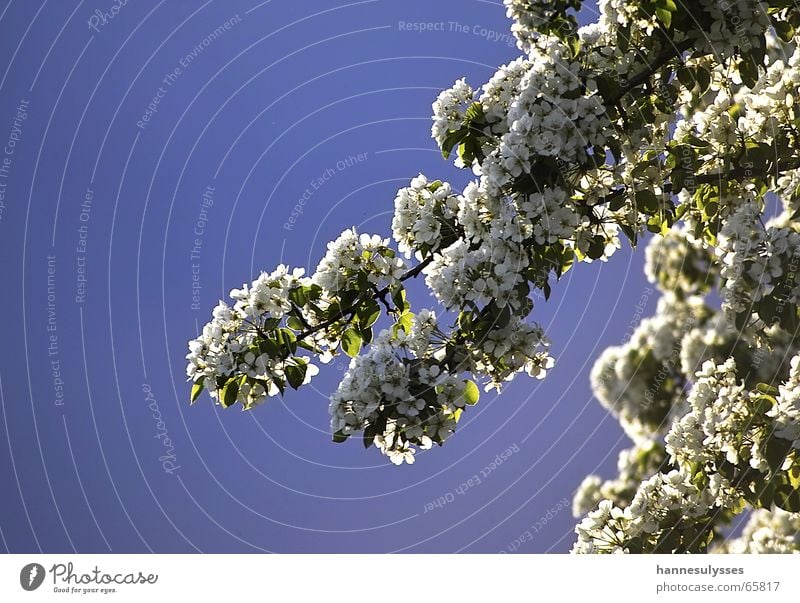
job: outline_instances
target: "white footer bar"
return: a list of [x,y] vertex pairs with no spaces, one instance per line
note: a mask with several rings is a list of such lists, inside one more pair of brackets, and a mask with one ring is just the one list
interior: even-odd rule
[[578,597],[591,597],[590,601],[723,601],[727,603],[794,600],[799,590],[800,556],[711,555],[692,556],[444,555],[1,555],[0,560],[0,602],[25,602],[101,600],[118,602],[199,601],[302,601],[332,603],[343,601],[456,601],[462,603],[495,601],[574,601]]

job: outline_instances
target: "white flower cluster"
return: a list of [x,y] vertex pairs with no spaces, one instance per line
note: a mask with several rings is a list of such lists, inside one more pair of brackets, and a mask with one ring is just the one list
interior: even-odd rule
[[407,268],[402,259],[395,257],[394,253],[389,247],[389,240],[376,235],[358,234],[355,229],[347,229],[335,241],[328,243],[326,255],[320,262],[312,279],[313,283],[318,285],[329,295],[337,295],[356,287],[359,274],[363,274],[371,285],[381,289],[397,284]]
[[469,184],[460,199],[457,217],[458,227],[463,233],[463,237],[438,252],[431,263],[424,271],[426,282],[437,298],[449,309],[459,308],[468,303],[484,306],[492,302],[502,305],[509,303],[518,308],[522,301],[514,290],[526,281],[524,273],[531,262],[524,241],[532,234],[532,225],[518,214],[518,210],[510,199],[500,200],[489,196],[474,182]]
[[590,475],[586,477],[578,488],[573,498],[572,513],[577,518],[582,517],[597,506],[600,501],[605,499],[609,500],[616,506],[623,509],[630,504],[642,481],[663,470],[666,462],[666,455],[663,445],[654,440],[646,440],[620,452],[617,465],[618,471],[617,478],[603,481],[598,475]]
[[[575,234],[576,230],[582,221],[569,200],[569,196],[567,192],[559,188],[547,188],[541,193],[534,193],[526,196],[519,203],[521,212],[533,222],[533,237],[538,245],[552,244],[560,240],[570,240]],[[584,219],[587,223],[589,219]]]
[[404,344],[411,352],[415,357],[420,358],[433,357],[440,349],[440,343],[444,341],[444,337],[439,328],[437,316],[434,311],[427,309],[422,309],[415,316],[408,334],[401,330],[397,331],[396,338]]
[[712,253],[699,242],[694,239],[686,227],[671,229],[665,236],[652,237],[645,250],[645,272],[649,281],[657,285],[661,291],[681,297],[689,296],[706,292],[716,281],[716,267]]
[[[642,10],[640,5],[623,0],[602,0],[597,4],[601,15],[598,22],[582,26],[578,31],[584,64],[588,73],[586,81],[587,89],[592,92],[598,92],[598,75],[602,74],[615,83],[625,82],[634,74],[645,71],[652,60],[671,47],[670,43],[652,34],[659,25],[657,15],[651,10]],[[654,115],[647,120],[638,120],[635,124],[626,119],[613,121],[616,127],[612,137],[622,142],[621,151],[624,159],[616,166],[628,173],[639,165],[639,154],[644,150],[661,152],[676,116],[674,111],[658,109],[653,105]],[[641,112],[640,97],[635,95],[622,95],[617,103],[627,115],[635,115]],[[620,181],[636,191],[635,179],[624,177]],[[668,89],[661,87],[655,91],[661,96]],[[645,188],[653,189],[644,183],[639,183]]]
[[800,554],[800,513],[790,513],[777,508],[773,510],[763,509],[753,510],[747,523],[743,529],[740,537],[727,540],[720,546],[711,551],[717,553],[744,554]]
[[721,292],[724,310],[732,314],[755,311],[754,305],[772,295],[779,285],[786,291],[780,303],[788,307],[796,306],[800,297],[800,233],[790,227],[770,227],[765,230],[761,223],[761,209],[753,202],[743,205],[726,221],[720,233],[720,241],[717,251],[722,263],[721,277],[725,283]]
[[[300,306],[292,298],[292,291],[315,286],[322,290],[321,299],[316,300],[316,308],[325,310],[337,296],[359,287],[359,277],[364,279],[379,290],[398,283],[404,272],[405,265],[388,246],[388,239],[356,233],[355,229],[349,229],[328,246],[328,251],[312,277],[305,277],[302,268],[290,269],[283,264],[271,273],[262,273],[252,282],[230,292],[233,307],[221,301],[213,313],[213,319],[205,325],[200,336],[189,343],[187,377],[196,384],[201,383],[211,397],[220,401],[222,390],[231,378],[237,377],[235,398],[225,400],[226,407],[238,400],[246,410],[283,391],[288,380],[287,370],[301,375],[300,385],[309,383],[319,370],[308,357],[276,352],[283,337],[295,337],[290,332],[320,324],[320,317],[303,302]],[[317,351],[320,362],[329,362],[338,343],[336,333],[330,338],[327,329],[319,329],[307,338],[307,343]],[[301,320],[300,324],[290,329],[291,320]],[[301,316],[288,316],[292,312]]]
[[599,26],[605,31],[616,32],[618,28],[626,27],[630,36],[651,35],[658,24],[656,15],[640,9],[638,4],[625,0],[601,0],[597,3],[600,14]]
[[800,169],[793,169],[786,172],[777,179],[776,192],[783,204],[785,212],[789,217],[794,216],[800,209]]
[[[713,361],[707,361],[697,375],[697,380],[688,397],[690,411],[674,424],[666,437],[666,448],[672,460],[685,466],[695,463],[703,464],[713,462],[719,453],[724,454],[728,462],[738,465],[740,444],[736,440],[738,435],[748,430],[753,420],[753,407],[744,386],[737,377],[735,361],[730,357],[723,365],[715,365]],[[753,460],[759,468],[762,460],[759,450],[760,441],[753,444]]]
[[[430,359],[415,359],[409,354],[411,346],[419,349],[424,346],[394,338],[388,329],[380,333],[366,353],[351,360],[348,370],[330,401],[331,429],[335,436],[347,437],[361,431],[385,455],[395,464],[414,463],[415,445],[424,450],[430,448],[434,442],[441,443],[453,433],[460,414],[465,405],[465,381],[441,370],[437,362]],[[430,314],[423,317],[425,324],[417,327],[411,338],[417,340],[432,331],[430,324],[436,317]]]
[[[680,367],[681,373],[692,378],[706,361],[714,360],[715,364],[724,362],[726,358],[730,357],[737,344],[742,337],[740,333],[724,314],[718,313],[704,324],[688,331],[684,336],[681,342],[680,359]],[[745,346],[750,342],[745,341]]]
[[722,364],[728,358],[735,358],[738,366],[750,367],[745,379],[748,386],[760,383],[770,383],[779,381],[781,376],[788,373],[788,360],[797,353],[799,343],[793,333],[789,333],[775,325],[757,333],[736,328],[724,313],[719,312],[704,324],[688,331],[681,341],[680,364],[681,372],[691,380],[706,361],[713,360],[715,364]]
[[[727,87],[723,87],[723,82],[713,81],[711,94],[715,94],[713,100],[704,107],[700,107],[677,122],[673,138],[677,141],[687,140],[689,136],[693,135],[709,144],[699,149],[698,154],[703,163],[704,171],[711,172],[719,172],[725,169],[725,161],[732,148],[736,148],[739,141],[739,133],[735,109],[736,101]],[[733,202],[737,201],[736,196],[732,195],[729,199]],[[719,85],[718,90],[713,87]]]
[[[527,294],[525,284],[528,279],[527,272],[534,260],[535,249],[558,243],[577,251],[586,262],[591,261],[587,254],[595,236],[601,236],[605,242],[602,249],[605,259],[620,247],[616,224],[605,220],[600,224],[591,224],[588,218],[582,217],[565,190],[555,187],[515,198],[490,196],[480,185],[472,182],[458,199],[459,205],[453,229],[462,234],[462,238],[435,253],[432,263],[425,268],[426,282],[438,299],[449,309],[463,307],[467,302],[482,306],[492,302],[519,308],[524,305]],[[397,221],[407,225],[413,218],[402,217]],[[597,216],[602,219],[602,209]]]
[[[644,539],[646,552],[658,552],[664,530],[675,533],[667,550],[697,550],[708,543],[714,517],[722,510],[739,509],[743,494],[740,486],[728,480],[718,469],[723,462],[746,469],[754,469],[766,477],[771,468],[765,451],[769,449],[768,438],[782,438],[798,449],[800,406],[797,401],[800,382],[800,354],[792,359],[789,379],[778,390],[777,403],[765,412],[761,392],[749,392],[738,376],[735,362],[731,357],[719,366],[712,361],[704,363],[688,396],[689,411],[673,424],[666,438],[666,451],[675,470],[657,475],[639,485],[629,504],[630,491],[624,487],[637,478],[636,456],[620,459],[620,478],[629,477],[629,482],[620,481],[622,488],[616,489],[615,482],[603,482],[596,476],[588,477],[578,490],[574,503],[575,514],[581,514],[600,498],[604,498],[576,529],[578,540],[572,552],[581,553],[614,552],[642,552],[638,548]],[[800,516],[776,509],[774,513],[755,511],[756,515],[764,513],[741,538],[718,547],[716,552],[791,552],[797,549],[797,540],[787,530]],[[793,457],[787,455],[780,469],[787,471],[791,466]],[[775,532],[771,537],[767,528],[774,522]],[[761,489],[756,487],[755,495],[761,495]]]
[[575,518],[580,518],[592,511],[601,501],[611,497],[604,496],[601,490],[604,484],[604,480],[599,476],[594,474],[590,474],[585,477],[578,487],[573,497],[572,506],[572,513]]
[[[698,106],[688,103],[692,110],[687,110],[675,129],[673,140],[686,143],[691,135],[704,141],[705,146],[698,149],[704,173],[726,172],[735,156],[759,143],[779,148],[796,145],[796,124],[799,117],[796,100],[800,95],[800,49],[796,48],[787,60],[773,60],[752,90],[740,84],[737,88],[732,85],[730,70],[719,64],[711,71],[710,102]],[[738,192],[729,182],[727,194],[720,204],[720,211],[724,217],[753,197],[754,185],[745,181]],[[790,173],[779,178],[776,191],[791,204],[797,193],[797,178]],[[746,164],[756,172],[764,169],[763,161],[755,159]],[[742,141],[748,144],[743,148]]]
[[560,5],[569,3],[550,0],[502,0],[506,8],[506,16],[514,20],[511,29],[518,41],[518,47],[527,53],[540,35],[539,31],[550,23],[563,9]]
[[395,208],[392,225],[393,235],[400,251],[409,259],[414,253],[420,261],[424,256],[439,249],[444,236],[452,238],[455,234],[455,218],[458,212],[460,201],[458,195],[453,194],[450,184],[440,182],[430,183],[426,177],[421,174],[410,182],[410,186],[399,190],[395,199]]
[[698,518],[704,516],[714,503],[713,498],[706,492],[700,493],[695,485],[691,483],[689,474],[676,470],[665,473],[660,473],[643,482],[640,486],[632,502],[626,509],[631,520],[631,535],[636,535],[638,530],[651,534],[658,529],[668,514],[676,514],[688,518]]
[[[604,145],[611,132],[611,124],[606,115],[606,109],[598,95],[587,92],[580,76],[581,63],[571,58],[571,51],[563,42],[552,36],[542,36],[531,50],[529,58],[531,63],[518,85],[519,94],[508,107],[505,118],[504,132],[496,147],[476,169],[482,176],[482,185],[490,196],[497,196],[518,178],[529,173],[542,160],[552,160],[567,165],[583,162],[587,157],[586,148],[596,145]],[[504,109],[487,104],[483,111],[489,115],[496,115]],[[507,100],[501,100],[502,105],[507,105]]]
[[772,142],[787,128],[795,124],[800,116],[796,103],[800,89],[800,52],[796,49],[786,61],[776,60],[770,64],[766,72],[750,92],[741,93],[739,97],[743,112],[738,121],[738,127],[749,139],[759,142]]
[[290,273],[288,267],[281,265],[271,273],[262,272],[259,277],[250,284],[243,284],[242,289],[234,289],[230,291],[230,297],[237,302],[233,307],[234,312],[258,324],[267,316],[271,318],[280,319],[293,308],[289,295],[291,290],[297,287],[310,284],[311,279],[303,276],[306,271],[302,268],[295,268]]
[[[586,57],[586,63],[592,67],[595,71],[615,74],[621,76],[636,72],[641,58],[634,45],[626,51],[622,51],[616,41],[617,30],[620,24],[615,20],[615,16],[607,11],[601,12],[600,21],[582,26],[578,31],[579,38]],[[610,8],[611,3],[600,1],[600,7]]]
[[650,439],[668,429],[670,420],[683,409],[679,404],[683,393],[680,370],[681,341],[684,333],[707,320],[708,312],[702,301],[696,298],[690,298],[684,301],[670,296],[660,298],[655,316],[643,320],[633,333],[629,342],[624,345],[607,348],[593,366],[591,374],[592,389],[598,400],[618,418],[627,435],[637,442]]
[[779,394],[777,398],[777,404],[766,414],[775,420],[775,436],[794,442],[792,447],[800,449],[800,354],[792,357],[789,379],[779,387]]
[[520,85],[525,75],[531,68],[533,63],[524,56],[500,67],[487,83],[483,85],[481,94],[478,100],[482,105],[485,117],[494,136],[501,136],[509,131],[509,126],[506,119],[509,109],[520,93]]
[[449,132],[460,130],[467,109],[474,101],[474,91],[463,78],[455,82],[454,86],[441,92],[432,106],[434,123],[432,127],[432,136],[441,146]]
[[[800,230],[795,222],[800,200],[800,169],[778,176],[777,190],[787,212],[764,226],[764,192],[758,174],[764,167],[777,174],[781,156],[793,158],[798,143],[796,106],[800,85],[798,46],[777,41],[769,19],[787,20],[786,10],[770,10],[756,0],[729,3],[701,0],[697,6],[649,11],[633,1],[600,0],[600,22],[579,29],[580,58],[547,28],[573,6],[568,1],[504,0],[525,56],[501,68],[485,86],[479,100],[486,126],[472,168],[481,178],[479,188],[463,196],[458,216],[467,243],[444,249],[428,272],[431,288],[448,307],[485,306],[492,300],[468,289],[469,282],[480,277],[492,294],[518,291],[519,282],[503,289],[485,258],[493,222],[505,223],[531,250],[557,244],[575,248],[577,259],[597,254],[598,232],[607,244],[616,238],[619,223],[631,240],[646,225],[654,232],[672,226],[672,218],[647,222],[652,205],[638,212],[634,201],[656,197],[661,207],[672,210],[673,192],[679,195],[682,226],[654,239],[647,248],[647,276],[664,293],[655,316],[640,323],[627,344],[607,350],[591,372],[594,392],[637,445],[619,457],[619,478],[605,481],[590,475],[575,494],[574,511],[581,515],[603,499],[578,528],[577,552],[691,552],[704,550],[716,531],[716,523],[740,512],[743,499],[752,505],[771,504],[757,494],[758,476],[795,467],[797,453],[782,457],[786,441],[797,449],[800,430],[800,360],[785,360],[797,354],[797,306],[800,299]],[[668,54],[689,35],[694,47],[673,81],[654,82],[644,95],[614,94],[631,75],[646,70],[651,59]],[[797,550],[796,538],[787,537],[794,517],[757,512],[754,529],[742,538],[747,551]],[[594,147],[610,150],[616,160],[591,171]],[[723,312],[713,311],[700,297],[719,287]],[[789,484],[784,474],[775,485],[775,504],[793,505],[782,498]],[[731,481],[739,471],[746,472],[751,485]],[[526,271],[525,256],[514,253],[514,264]],[[766,34],[767,61],[757,55]],[[729,183],[711,177],[732,170]],[[698,31],[688,31],[687,16],[697,24]],[[774,520],[776,535],[770,539],[767,525]],[[743,169],[755,170],[752,178],[737,175]],[[646,459],[642,456],[646,450],[660,450]],[[611,199],[613,210],[602,208]]]
[[[737,374],[735,362],[731,357],[719,366],[712,361],[706,362],[697,374],[697,380],[688,397],[690,411],[673,425],[666,437],[666,447],[672,461],[687,469],[691,467],[719,468],[722,459],[731,465],[754,469],[765,474],[771,469],[768,452],[772,438],[780,438],[793,447],[800,448],[800,431],[797,427],[798,408],[797,403],[797,386],[800,381],[799,356],[794,356],[790,378],[780,387],[777,403],[765,412],[761,394],[748,392]],[[719,506],[728,506],[739,496],[720,474],[712,472],[707,490]],[[791,458],[778,457],[777,465],[787,470],[791,463]]]
[[[231,307],[221,301],[213,312],[213,319],[205,325],[200,336],[190,342],[186,374],[193,383],[201,382],[212,398],[219,399],[221,387],[228,378],[236,374],[245,377],[238,388],[236,400],[246,409],[256,406],[268,397],[276,395],[281,391],[277,383],[284,381],[287,364],[295,364],[294,360],[278,358],[261,351],[258,346],[260,336],[258,329],[266,319],[282,320],[291,308],[290,293],[293,289],[310,284],[310,279],[303,277],[304,270],[297,268],[291,271],[288,267],[281,265],[273,272],[261,274],[253,283],[231,291],[230,296],[236,303]],[[306,365],[304,382],[308,383],[318,370],[307,357],[301,357],[301,362]]]
[[200,336],[189,342],[189,354],[185,357],[189,362],[186,369],[187,376],[194,382],[202,378],[205,385],[213,395],[216,389],[216,376],[229,376],[236,366],[234,354],[246,348],[254,338],[254,334],[248,332],[240,333],[242,318],[237,314],[224,302],[220,301],[212,313],[213,319],[205,325]]
[[716,0],[699,0],[698,4],[713,20],[710,26],[704,30],[704,35],[697,40],[699,50],[713,54],[719,60],[730,59],[741,49],[750,49],[759,46],[760,42],[759,37],[765,33],[770,27],[769,15],[763,3],[757,0],[738,0],[734,2],[720,2]]
[[521,318],[512,315],[508,324],[503,327],[493,327],[478,341],[468,344],[469,357],[465,363],[468,371],[490,377],[491,382],[486,389],[493,387],[499,390],[503,381],[510,381],[518,373],[523,371],[531,377],[542,379],[546,376],[547,371],[554,366],[554,360],[547,352],[550,342],[539,325],[524,322]]
[[528,267],[529,262],[525,248],[520,244],[501,239],[493,243],[484,241],[479,248],[473,248],[465,239],[459,239],[436,256],[431,264],[424,269],[426,283],[440,302],[448,309],[461,308],[469,302],[483,307],[490,303],[519,305],[521,300],[514,292],[517,286],[525,282],[523,271]]
[[[665,474],[660,472],[642,483],[632,501],[624,510],[616,506],[609,500],[600,501],[597,509],[589,513],[575,529],[578,539],[571,552],[580,554],[595,553],[618,553],[643,552],[632,548],[636,541],[649,542],[654,546],[663,530],[673,530],[672,526],[680,519],[689,524],[694,519],[700,523],[714,503],[709,497],[699,492],[686,474],[679,471],[672,471]],[[693,535],[697,539],[701,535],[696,531]],[[691,546],[694,542],[685,542],[684,546]],[[681,535],[676,532],[674,536],[677,540]]]

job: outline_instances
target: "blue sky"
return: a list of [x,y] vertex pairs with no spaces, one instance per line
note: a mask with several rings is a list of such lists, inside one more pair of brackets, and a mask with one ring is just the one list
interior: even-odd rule
[[[575,523],[565,503],[586,473],[614,474],[617,450],[628,445],[619,428],[591,397],[587,371],[602,348],[621,341],[644,294],[647,314],[656,304],[642,273],[642,254],[623,250],[609,264],[580,267],[560,283],[549,302],[538,301],[535,314],[552,339],[557,366],[544,382],[519,378],[499,396],[486,395],[445,447],[422,454],[415,465],[396,468],[356,441],[334,446],[328,433],[327,395],[335,388],[343,366],[335,361],[309,387],[247,413],[219,410],[205,397],[190,409],[184,377],[185,347],[226,292],[281,262],[313,268],[330,240],[347,227],[388,235],[395,190],[420,172],[463,188],[470,176],[443,161],[429,135],[430,105],[440,90],[463,76],[476,86],[516,55],[501,4],[479,0],[323,2],[237,0],[129,2],[112,13],[116,0],[53,2],[13,0],[0,9],[0,145],[13,147],[6,175],[1,175],[0,249],[6,294],[1,299],[6,344],[0,359],[0,476],[3,486],[0,548],[14,552],[500,552],[567,552]],[[413,285],[417,299],[426,304],[424,287]]]

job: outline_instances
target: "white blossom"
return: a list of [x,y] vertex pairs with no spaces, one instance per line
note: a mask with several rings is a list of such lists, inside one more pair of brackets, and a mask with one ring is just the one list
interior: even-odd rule
[[355,229],[347,229],[336,240],[328,244],[326,255],[320,262],[312,278],[313,282],[331,294],[337,294],[356,286],[354,280],[359,273],[363,273],[371,284],[380,289],[396,284],[402,276],[406,269],[404,262],[399,258],[394,257],[394,253],[389,250],[388,239],[384,239],[377,235],[358,234]]

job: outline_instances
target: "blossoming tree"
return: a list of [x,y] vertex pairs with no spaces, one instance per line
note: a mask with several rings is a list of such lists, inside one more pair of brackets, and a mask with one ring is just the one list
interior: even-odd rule
[[[477,89],[461,79],[435,101],[432,134],[444,155],[475,175],[463,191],[419,175],[397,194],[392,229],[395,249],[388,239],[347,230],[332,244],[312,275],[283,266],[230,293],[233,303],[220,303],[187,355],[192,402],[205,390],[222,406],[251,409],[269,397],[309,383],[321,364],[342,353],[353,359],[330,403],[332,437],[337,443],[357,435],[397,464],[414,461],[416,450],[443,444],[455,431],[463,411],[478,402],[481,386],[498,389],[521,372],[542,379],[553,363],[542,328],[530,320],[535,293],[549,297],[561,276],[577,264],[608,260],[623,243],[635,246],[647,235],[646,272],[662,293],[656,314],[643,321],[626,344],[606,350],[591,371],[594,394],[620,422],[634,445],[619,456],[619,477],[606,481],[591,475],[578,487],[573,510],[580,520],[574,552],[800,551],[800,342],[798,338],[800,291],[800,95],[800,10],[792,0],[636,0],[600,0],[598,22],[579,28],[575,16],[581,0],[504,0],[522,54]],[[417,307],[406,295],[406,281],[420,276],[446,312]],[[749,511],[750,520],[740,538],[724,538],[732,519]],[[381,315],[388,328],[374,332]]]

